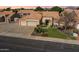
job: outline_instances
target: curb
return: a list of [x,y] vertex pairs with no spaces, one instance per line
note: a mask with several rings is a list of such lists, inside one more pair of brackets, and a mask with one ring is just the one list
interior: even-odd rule
[[12,33],[2,32],[1,34],[0,32],[0,36],[5,36],[12,37],[23,38],[27,39],[25,38],[29,39],[38,40],[47,41],[56,42],[63,43],[74,44],[79,45],[79,40],[69,40],[56,38],[50,38],[46,37],[34,36],[29,35],[27,36],[23,34]]

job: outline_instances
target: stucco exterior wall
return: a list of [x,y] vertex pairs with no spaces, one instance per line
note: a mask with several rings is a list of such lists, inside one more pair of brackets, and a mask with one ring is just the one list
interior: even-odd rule
[[39,20],[32,19],[29,19],[22,21],[19,23],[23,26],[30,26],[37,27],[35,26],[39,25]]
[[75,28],[79,30],[79,24],[77,24],[76,26],[77,27]]
[[20,21],[19,24],[19,25],[23,26],[26,26],[26,22],[24,21]]

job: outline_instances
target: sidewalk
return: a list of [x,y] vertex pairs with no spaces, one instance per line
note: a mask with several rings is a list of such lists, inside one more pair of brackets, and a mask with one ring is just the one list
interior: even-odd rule
[[11,33],[6,32],[2,32],[1,34],[0,32],[0,36],[5,36],[12,37],[23,38],[36,40],[46,41],[57,42],[62,43],[75,44],[79,45],[79,40],[69,40],[65,39],[53,38],[43,37],[37,36],[33,36],[29,35],[27,36],[23,34]]

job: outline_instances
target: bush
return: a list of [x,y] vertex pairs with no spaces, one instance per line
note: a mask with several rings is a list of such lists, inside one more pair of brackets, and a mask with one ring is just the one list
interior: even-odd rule
[[47,32],[47,29],[45,29],[41,27],[36,27],[34,31],[37,33],[43,33]]
[[45,33],[40,36],[42,36],[47,37],[48,35],[49,34]]
[[35,30],[33,30],[37,33],[41,33],[41,28],[35,28]]

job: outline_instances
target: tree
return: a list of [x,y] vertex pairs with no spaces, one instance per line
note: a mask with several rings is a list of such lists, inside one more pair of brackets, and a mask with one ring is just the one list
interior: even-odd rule
[[41,7],[40,6],[36,7],[35,11],[43,11],[45,10]]
[[25,8],[20,8],[20,10],[25,10]]
[[6,11],[11,11],[11,7],[9,7],[4,10]]
[[56,11],[60,12],[64,11],[64,9],[57,6],[50,8],[50,11]]
[[49,8],[44,8],[45,11],[49,11]]
[[42,16],[39,23],[40,23],[41,26],[43,24],[42,20],[43,18],[43,14],[41,13],[39,14]]
[[2,11],[11,11],[12,10],[11,7],[7,7],[9,8],[2,9]]
[[[75,18],[76,16],[75,12],[73,10],[71,13],[65,12],[63,12],[63,16],[61,16],[61,17],[64,22],[64,29],[66,33],[67,31],[68,26],[69,27],[73,27]],[[69,25],[72,23],[73,25]]]
[[21,9],[13,9],[12,11],[16,13]]

